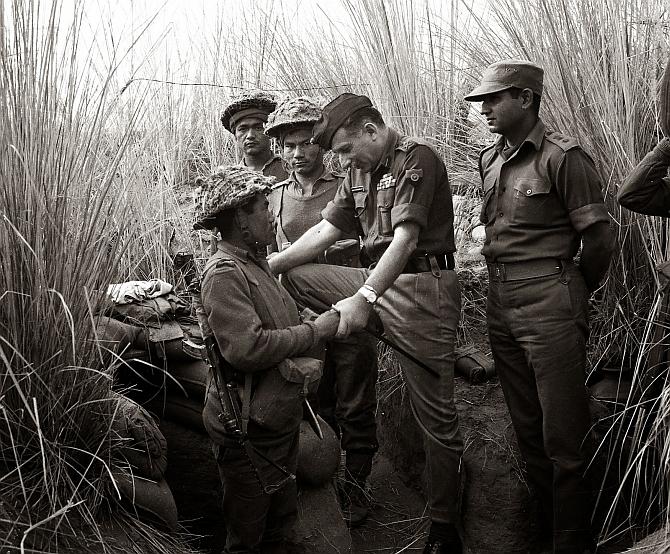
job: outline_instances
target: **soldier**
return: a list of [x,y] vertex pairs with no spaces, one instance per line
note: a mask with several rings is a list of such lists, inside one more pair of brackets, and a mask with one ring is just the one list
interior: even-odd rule
[[[485,71],[480,85],[464,98],[468,101],[479,101],[490,131],[501,136],[480,154],[479,169],[483,183],[484,197],[481,219],[487,232],[483,249],[489,268],[489,288],[487,300],[487,323],[493,357],[527,469],[528,479],[538,492],[545,528],[552,533],[553,553],[569,554],[593,552],[590,522],[593,506],[592,489],[586,475],[591,455],[589,436],[591,424],[586,386],[586,343],[588,338],[587,303],[589,294],[598,286],[606,272],[613,249],[608,215],[595,165],[573,138],[547,131],[538,114],[543,87],[543,68],[524,60],[507,60],[491,64]],[[573,260],[581,243],[582,251],[579,266]]]
[[276,99],[272,94],[262,91],[245,91],[234,99],[231,104],[226,107],[221,117],[221,121],[224,127],[235,136],[238,149],[242,156],[242,164],[267,176],[275,177],[276,181],[284,181],[288,176],[281,158],[273,154],[269,137],[264,132],[264,124],[267,120],[269,114],[276,108]]
[[[445,165],[428,145],[401,135],[389,127],[367,97],[345,92],[325,106],[313,132],[313,142],[336,153],[347,173],[334,198],[322,212],[322,220],[307,231],[287,249],[269,260],[274,274],[284,273],[285,284],[298,303],[322,312],[334,305],[341,314],[337,337],[341,338],[364,329],[373,310],[381,317],[386,335],[420,361],[421,366],[405,356],[400,359],[413,413],[424,438],[430,485],[431,527],[424,553],[462,553],[462,545],[457,529],[459,522],[461,453],[463,448],[453,396],[454,345],[460,312],[460,292],[454,268],[453,207]],[[327,246],[349,233],[359,233],[372,264],[368,269],[310,264]]]
[[[273,180],[242,166],[221,167],[202,182],[196,204],[195,229],[217,229],[221,235],[215,254],[209,259],[203,272],[201,296],[205,322],[203,336],[229,365],[229,375],[224,375],[225,364],[218,366],[208,387],[203,414],[204,425],[214,443],[214,452],[223,484],[223,509],[227,535],[225,553],[238,553],[281,552],[300,552],[300,546],[291,543],[291,527],[296,514],[297,495],[294,476],[297,462],[299,427],[303,412],[301,398],[305,384],[320,377],[320,361],[309,356],[321,341],[333,337],[339,320],[335,311],[328,311],[313,322],[300,323],[296,304],[270,271],[265,260],[256,257],[257,245],[267,245],[274,239],[266,195]],[[231,383],[233,398],[229,400],[227,383]]]
[[[365,497],[366,481],[371,471],[373,457],[378,448],[375,419],[377,367],[377,341],[369,334],[357,333],[347,338],[332,342],[328,345],[324,373],[319,389],[320,412],[331,425],[340,431],[342,448],[346,453],[347,480],[342,491],[344,514],[349,525],[356,526],[363,522],[368,512],[368,504]],[[302,97],[281,102],[269,117],[265,127],[265,133],[278,140],[285,164],[292,170],[288,179],[273,186],[268,199],[275,226],[277,245],[284,250],[306,231],[321,220],[321,212],[333,198],[343,179],[342,175],[333,174],[325,168],[323,160],[324,151],[321,146],[310,142],[314,125],[321,117],[321,109],[309,99]],[[359,236],[353,232],[345,235],[349,240],[338,241],[350,252],[334,252],[332,248],[318,257],[322,262],[343,265],[358,265]]]
[[654,149],[646,155],[626,178],[617,195],[617,200],[621,206],[642,214],[666,217],[670,216],[670,177],[668,173],[670,166],[670,141],[667,137],[662,139]]

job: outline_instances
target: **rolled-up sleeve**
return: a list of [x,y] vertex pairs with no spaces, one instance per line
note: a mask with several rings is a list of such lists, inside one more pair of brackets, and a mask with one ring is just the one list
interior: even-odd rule
[[670,165],[670,139],[664,138],[652,151],[647,154],[625,179],[617,194],[617,201],[623,207],[642,214],[658,216],[670,216],[670,178],[668,178],[668,169]]
[[401,172],[397,179],[394,204],[391,213],[391,221],[393,228],[404,222],[410,222],[418,224],[422,228],[426,228],[430,207],[433,202],[436,184],[436,178],[439,174],[437,166],[438,159],[436,155],[428,146],[418,145],[408,152]]
[[565,152],[559,165],[556,177],[556,186],[559,193],[569,214],[570,220],[574,228],[581,233],[590,226],[599,222],[610,222],[610,217],[604,202],[600,178],[592,161],[581,148],[573,148]]
[[253,372],[265,370],[274,366],[284,359],[309,350],[319,341],[314,323],[309,322],[281,329],[265,329],[254,306],[249,285],[243,273],[232,264],[215,268],[209,272],[202,286],[202,302],[208,321],[223,357],[237,370],[245,372]]

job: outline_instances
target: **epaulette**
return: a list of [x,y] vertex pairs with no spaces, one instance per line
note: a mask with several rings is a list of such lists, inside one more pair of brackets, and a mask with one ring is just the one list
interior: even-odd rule
[[235,269],[236,266],[234,261],[231,259],[218,256],[213,256],[207,261],[203,270],[201,278],[203,282],[207,274],[213,269]]
[[288,179],[285,180],[271,185],[271,190],[274,190],[286,185],[291,181]]
[[579,143],[576,139],[572,137],[566,136],[560,133],[552,131],[547,131],[545,134],[545,138],[550,142],[561,148],[564,152],[574,148],[579,147]]
[[343,179],[346,177],[346,173],[344,172],[336,171],[332,171],[331,174],[334,178],[339,179]]
[[406,152],[415,147],[421,143],[418,139],[411,137],[405,136],[401,136],[395,149]]

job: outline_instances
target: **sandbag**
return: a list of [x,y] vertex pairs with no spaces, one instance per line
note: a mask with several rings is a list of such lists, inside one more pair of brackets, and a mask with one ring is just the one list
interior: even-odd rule
[[139,519],[161,526],[171,531],[176,531],[178,524],[178,514],[176,504],[170,488],[166,480],[162,479],[155,481],[143,478],[136,475],[131,475],[121,471],[114,471],[112,475],[123,500],[127,501],[134,509]]
[[167,467],[167,442],[154,420],[146,410],[130,399],[120,394],[115,394],[118,405],[112,425],[112,430],[121,441],[117,454],[123,461],[128,463],[132,472],[139,476],[157,481],[162,478]]
[[171,376],[177,383],[171,380],[168,381],[168,387],[178,395],[180,394],[193,400],[200,403],[201,409],[204,405],[206,391],[209,373],[209,368],[203,360],[192,360],[186,361],[170,361],[168,364],[168,371]]
[[296,478],[300,487],[318,487],[329,481],[334,475],[338,468],[340,461],[340,442],[335,432],[318,414],[317,419],[319,423],[324,437],[322,440],[318,438],[307,421],[302,421],[300,425],[299,450]]
[[203,406],[203,402],[188,398],[181,393],[174,393],[170,392],[165,395],[161,395],[149,402],[147,406],[160,417],[180,424],[199,432],[206,433],[202,418]]

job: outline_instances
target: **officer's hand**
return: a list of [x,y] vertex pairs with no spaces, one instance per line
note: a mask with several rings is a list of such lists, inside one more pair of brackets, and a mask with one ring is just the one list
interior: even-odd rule
[[337,332],[340,318],[340,314],[336,310],[332,309],[320,315],[314,320],[319,336],[323,340],[333,338]]
[[334,307],[340,312],[340,319],[336,338],[344,338],[365,328],[372,309],[372,307],[361,294],[356,293],[352,296],[339,301]]

